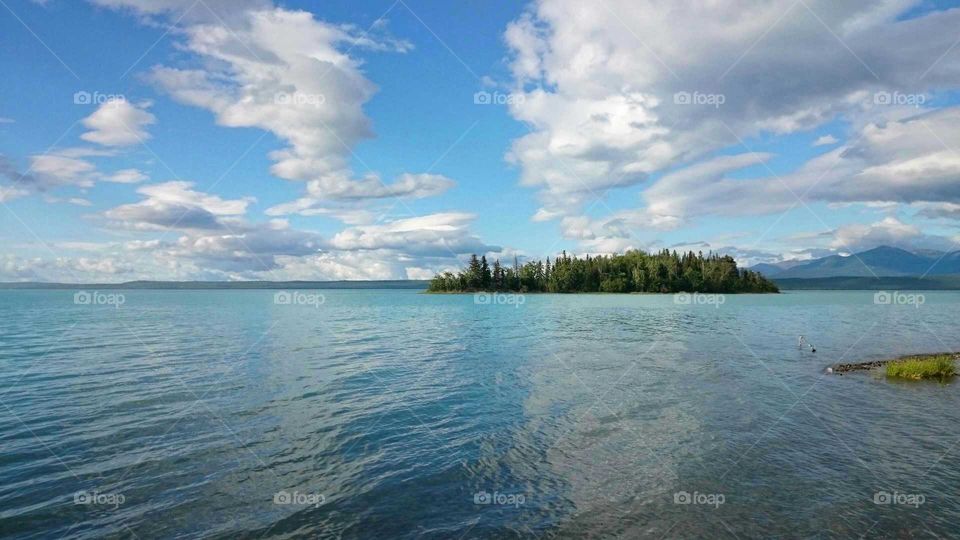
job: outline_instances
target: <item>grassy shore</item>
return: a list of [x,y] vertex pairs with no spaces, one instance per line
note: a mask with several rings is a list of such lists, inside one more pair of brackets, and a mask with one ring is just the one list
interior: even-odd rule
[[910,379],[916,380],[927,379],[946,379],[956,374],[954,356],[949,354],[906,357],[886,364],[886,376]]

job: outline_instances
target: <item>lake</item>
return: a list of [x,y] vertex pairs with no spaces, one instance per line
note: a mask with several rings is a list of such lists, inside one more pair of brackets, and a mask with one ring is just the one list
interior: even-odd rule
[[[922,292],[919,301],[876,304],[874,291],[787,292],[783,294],[681,298],[668,295],[534,295],[520,296],[429,295],[399,290],[313,290],[278,296],[276,291],[85,291],[27,291],[0,291],[0,537],[21,538],[531,538],[918,537],[960,534],[960,384],[891,381],[878,374],[827,375],[828,364],[960,349],[959,292]],[[816,346],[816,354],[796,347],[800,333]]]

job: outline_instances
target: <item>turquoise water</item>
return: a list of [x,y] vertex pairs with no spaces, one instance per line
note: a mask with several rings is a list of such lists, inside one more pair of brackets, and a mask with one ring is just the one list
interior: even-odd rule
[[[0,301],[0,537],[23,538],[300,538],[533,538],[912,537],[956,535],[960,529],[960,384],[891,382],[875,374],[825,375],[827,364],[960,348],[957,292],[926,292],[922,305],[874,305],[874,292],[791,292],[774,296],[726,296],[722,304],[677,304],[671,295],[528,295],[520,301],[476,305],[472,295],[426,295],[408,291],[327,291],[277,304],[272,291],[122,291],[122,305],[74,304],[74,291],[3,291]],[[799,333],[817,346],[816,354],[796,349]]]

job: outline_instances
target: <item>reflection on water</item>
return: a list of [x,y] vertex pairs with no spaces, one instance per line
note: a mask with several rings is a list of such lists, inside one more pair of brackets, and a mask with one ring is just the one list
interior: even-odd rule
[[[0,326],[0,536],[23,537],[345,537],[350,538],[551,537],[889,537],[955,534],[960,509],[957,384],[897,383],[877,374],[825,375],[827,364],[959,348],[955,315],[960,293],[928,293],[922,306],[874,305],[872,292],[801,292],[772,296],[728,296],[722,305],[677,305],[669,295],[529,295],[521,305],[476,305],[470,295],[425,295],[407,291],[325,291],[322,305],[275,304],[271,291],[126,291],[123,306],[74,305],[71,291],[0,292],[5,314]],[[796,350],[799,333],[816,343],[817,354]]]

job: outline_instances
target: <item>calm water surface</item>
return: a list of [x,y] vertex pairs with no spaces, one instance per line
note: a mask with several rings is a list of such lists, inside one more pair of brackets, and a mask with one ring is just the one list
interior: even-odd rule
[[[0,538],[568,538],[939,537],[960,535],[960,384],[896,383],[874,374],[824,375],[827,364],[960,348],[957,292],[926,292],[923,305],[875,305],[873,292],[791,292],[776,296],[727,296],[723,305],[677,305],[670,295],[529,295],[518,305],[476,305],[471,295],[426,295],[408,291],[326,291],[322,305],[277,305],[272,291],[123,291],[123,306],[74,305],[74,291],[5,291],[0,299]],[[796,350],[799,333],[817,345],[816,354]]]

